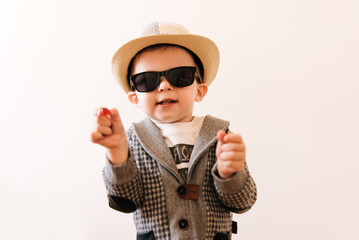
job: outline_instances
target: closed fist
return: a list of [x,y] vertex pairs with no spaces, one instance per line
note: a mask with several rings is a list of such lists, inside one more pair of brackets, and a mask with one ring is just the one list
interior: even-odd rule
[[217,133],[218,142],[216,152],[218,171],[221,178],[225,179],[231,177],[235,173],[243,169],[245,162],[245,146],[241,136],[239,134],[231,133],[226,133],[222,130]]

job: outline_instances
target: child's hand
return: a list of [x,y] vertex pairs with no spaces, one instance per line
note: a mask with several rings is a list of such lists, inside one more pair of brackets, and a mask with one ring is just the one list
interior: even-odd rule
[[113,109],[109,110],[104,108],[96,111],[97,120],[96,129],[92,132],[91,137],[92,142],[99,144],[107,148],[108,152],[108,157],[113,165],[117,165],[123,163],[127,160],[128,156],[128,145],[125,130],[118,112],[117,109]]
[[245,159],[245,146],[243,142],[242,138],[239,134],[229,133],[227,134],[222,130],[217,133],[218,142],[216,151],[218,170],[220,177],[224,179],[231,177],[235,173],[239,171],[244,167]]

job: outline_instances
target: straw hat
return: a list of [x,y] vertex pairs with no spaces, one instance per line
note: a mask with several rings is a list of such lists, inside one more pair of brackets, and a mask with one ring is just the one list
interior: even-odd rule
[[141,50],[149,46],[159,44],[173,44],[182,46],[190,50],[197,55],[203,64],[204,72],[203,81],[209,85],[210,85],[216,76],[219,64],[219,52],[215,43],[211,40],[203,36],[191,34],[185,27],[177,24],[165,22],[153,22],[144,27],[139,37],[126,43],[120,47],[114,55],[112,61],[112,71],[117,81],[126,93],[130,91],[128,84],[127,73],[129,64],[132,58]]

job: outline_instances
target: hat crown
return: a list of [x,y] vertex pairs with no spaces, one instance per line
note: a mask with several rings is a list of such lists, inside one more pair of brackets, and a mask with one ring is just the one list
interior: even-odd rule
[[140,35],[141,37],[157,35],[180,34],[189,34],[190,32],[184,27],[178,24],[166,22],[152,22],[144,27],[141,32]]
[[136,39],[131,40],[120,47],[114,55],[112,59],[112,69],[115,77],[119,82],[124,91],[127,92],[131,91],[128,80],[128,74],[129,66],[134,56],[143,49],[150,46],[160,44],[169,44],[181,46],[193,52],[200,60],[203,66],[203,82],[210,86],[216,76],[219,64],[219,52],[215,43],[211,40],[205,37],[191,33],[184,27],[178,24],[168,22],[156,21],[144,26]]

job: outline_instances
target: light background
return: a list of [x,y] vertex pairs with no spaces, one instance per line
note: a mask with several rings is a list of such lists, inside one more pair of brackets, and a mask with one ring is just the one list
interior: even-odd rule
[[110,68],[111,56],[124,42],[137,36],[143,25],[155,20],[173,21],[186,26],[191,32],[209,37],[217,43],[221,53],[221,63],[217,77],[204,101],[196,106],[195,115],[211,114],[231,121],[232,130],[242,134],[246,143],[248,164],[258,187],[258,200],[252,210],[235,218],[239,223],[239,234],[232,239],[275,239],[279,240],[358,239],[359,213],[359,175],[359,4],[358,0],[264,0],[214,1],[208,0],[156,1],[22,0],[0,0],[0,127],[0,239],[53,239],[96,240],[135,239],[135,229],[131,215],[118,213],[108,208],[101,172],[104,162],[104,149],[91,143],[89,138],[93,123],[93,110],[98,106],[118,107],[126,127],[144,116],[129,103],[113,78]]

